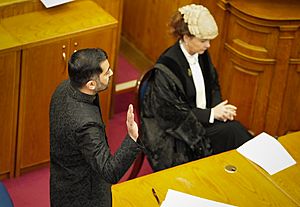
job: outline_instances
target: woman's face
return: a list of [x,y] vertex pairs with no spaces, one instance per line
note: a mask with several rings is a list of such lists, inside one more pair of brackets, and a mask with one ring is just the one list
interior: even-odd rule
[[206,39],[205,40],[197,38],[198,37],[191,37],[187,35],[184,35],[183,39],[186,50],[192,55],[196,53],[201,54],[203,54],[210,46],[210,40]]

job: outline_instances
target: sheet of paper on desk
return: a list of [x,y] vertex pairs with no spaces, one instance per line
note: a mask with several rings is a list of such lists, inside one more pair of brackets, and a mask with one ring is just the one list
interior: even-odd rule
[[74,0],[41,0],[41,1],[44,5],[47,9],[48,8],[56,6],[62,4],[73,1]]
[[272,175],[297,163],[296,162],[281,144],[273,137],[264,132],[245,143],[236,150],[247,158],[259,165],[271,175]]
[[232,205],[230,205],[218,202],[205,199],[199,197],[184,193],[170,189],[169,189],[166,196],[165,200],[162,202],[161,207],[184,207],[182,206],[191,207],[232,207]]

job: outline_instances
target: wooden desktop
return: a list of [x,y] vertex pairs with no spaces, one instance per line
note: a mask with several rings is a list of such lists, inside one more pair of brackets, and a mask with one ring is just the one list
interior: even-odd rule
[[[265,171],[244,157],[235,150],[232,150],[227,152],[202,159],[158,172],[118,184],[112,186],[113,200],[113,207],[139,206],[148,207],[159,206],[152,192],[152,187],[155,191],[160,201],[164,200],[168,189],[172,189],[197,196],[203,198],[233,205],[240,206],[299,206],[300,192],[300,168],[298,163],[291,167],[275,174],[271,176]],[[300,154],[296,147],[300,145],[300,132],[278,138],[292,156],[299,162]],[[233,172],[228,172],[225,168],[229,166],[234,166],[237,170]]]

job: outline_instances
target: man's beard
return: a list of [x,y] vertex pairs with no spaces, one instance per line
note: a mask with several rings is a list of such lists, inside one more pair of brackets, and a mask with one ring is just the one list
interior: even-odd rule
[[109,79],[107,84],[104,84],[99,81],[97,83],[97,87],[95,88],[95,92],[98,93],[107,89],[109,85],[110,81],[110,79]]

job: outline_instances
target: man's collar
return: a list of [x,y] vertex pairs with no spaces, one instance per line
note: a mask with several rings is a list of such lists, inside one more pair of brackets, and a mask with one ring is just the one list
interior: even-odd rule
[[67,87],[69,92],[72,97],[79,101],[85,102],[88,103],[94,103],[92,102],[96,99],[96,95],[90,95],[82,92],[78,89],[73,86],[72,85],[69,79],[68,82],[68,87]]

